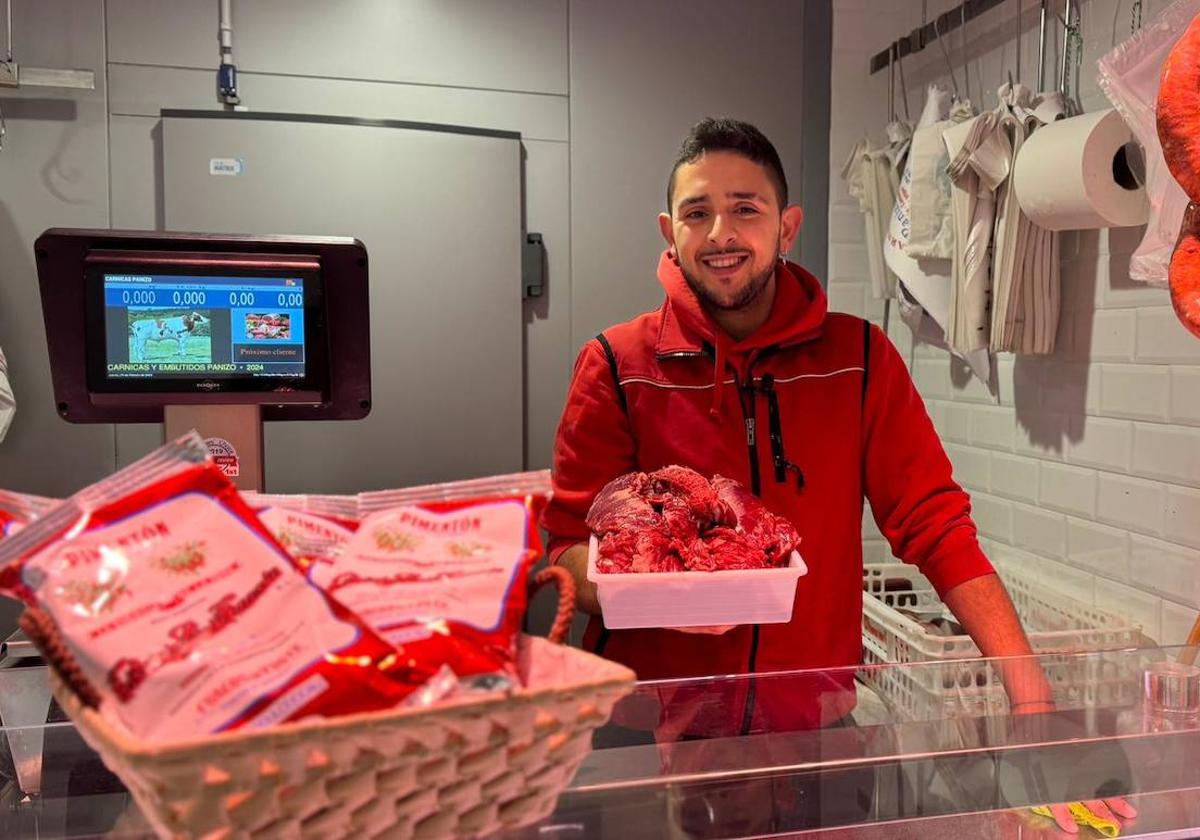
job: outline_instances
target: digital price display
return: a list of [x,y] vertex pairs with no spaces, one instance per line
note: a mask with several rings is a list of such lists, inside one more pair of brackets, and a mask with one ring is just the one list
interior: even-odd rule
[[169,274],[104,273],[102,282],[105,338],[105,375],[109,380],[148,379],[278,378],[285,377],[301,379],[306,375],[305,282],[303,277],[200,276]]

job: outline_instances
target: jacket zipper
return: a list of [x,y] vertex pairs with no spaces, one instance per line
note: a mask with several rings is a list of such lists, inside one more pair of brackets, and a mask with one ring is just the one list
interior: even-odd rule
[[[761,482],[758,457],[756,422],[756,404],[751,370],[747,368],[748,381],[746,387],[742,387],[735,370],[735,387],[739,394],[744,416],[750,468],[751,491],[757,497],[761,497]],[[756,684],[752,675],[755,670],[760,634],[760,626],[756,624],[752,626],[752,634],[747,668],[749,685],[740,728],[740,735],[749,735],[756,696]]]
[[[756,417],[756,406],[751,365],[747,369],[748,382],[746,388],[742,387],[738,373],[734,371],[734,384],[743,411],[750,468],[751,491],[756,496],[761,498],[761,481],[758,457]],[[760,625],[752,625],[752,636],[748,660],[749,686],[740,731],[742,735],[749,734],[756,697],[756,683],[752,675],[755,670],[760,637]],[[707,349],[703,352],[683,351],[663,355],[659,358],[673,358],[697,356],[707,356],[715,361],[715,354]],[[777,349],[773,347],[765,350],[759,354],[759,360]]]

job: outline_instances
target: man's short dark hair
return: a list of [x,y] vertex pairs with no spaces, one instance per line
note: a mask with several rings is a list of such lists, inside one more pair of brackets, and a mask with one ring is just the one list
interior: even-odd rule
[[780,208],[787,207],[788,190],[786,179],[779,156],[774,146],[758,128],[751,124],[733,119],[708,117],[695,124],[683,142],[670,174],[667,192],[668,211],[671,212],[676,173],[680,166],[694,162],[707,152],[726,151],[738,154],[764,167],[776,190]]

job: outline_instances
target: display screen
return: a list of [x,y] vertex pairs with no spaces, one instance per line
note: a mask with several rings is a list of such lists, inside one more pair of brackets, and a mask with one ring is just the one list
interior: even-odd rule
[[306,376],[305,278],[116,273],[105,271],[102,276],[105,359],[104,375],[108,380],[213,379],[226,377],[272,379],[283,377],[301,379]]

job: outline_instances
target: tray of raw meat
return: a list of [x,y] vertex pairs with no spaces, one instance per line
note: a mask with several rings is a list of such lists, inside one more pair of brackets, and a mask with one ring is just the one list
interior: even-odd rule
[[769,511],[761,501],[736,481],[717,475],[710,480],[686,467],[669,466],[650,473],[634,472],[612,480],[597,496],[586,519],[591,531],[587,576],[595,585],[607,629],[781,623],[791,620],[797,579],[808,571],[797,550],[800,537],[790,521]]

